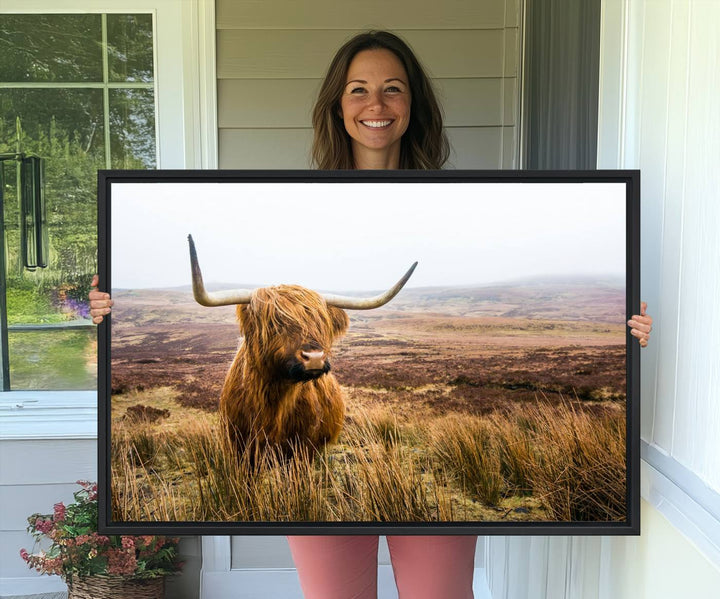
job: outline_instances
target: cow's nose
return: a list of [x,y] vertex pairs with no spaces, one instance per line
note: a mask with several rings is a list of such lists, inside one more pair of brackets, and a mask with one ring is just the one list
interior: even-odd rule
[[324,369],[325,363],[325,352],[321,350],[310,351],[308,350],[300,350],[300,358],[307,370],[320,370]]

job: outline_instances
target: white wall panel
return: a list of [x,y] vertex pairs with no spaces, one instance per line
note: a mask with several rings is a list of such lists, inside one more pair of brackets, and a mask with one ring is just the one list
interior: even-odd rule
[[672,432],[675,409],[677,373],[680,269],[683,238],[683,212],[685,179],[685,157],[687,150],[687,129],[688,87],[679,82],[687,82],[689,4],[675,2],[667,16],[671,27],[669,50],[668,78],[672,85],[668,85],[666,130],[667,136],[667,147],[665,165],[665,191],[663,209],[662,251],[660,263],[660,287],[662,291],[662,302],[658,316],[663,325],[657,332],[657,362],[663,366],[657,369],[657,386],[655,392],[654,428],[650,437],[656,445],[672,450]]
[[521,19],[521,5],[523,0],[506,0],[505,5],[505,27],[519,27]]
[[519,124],[519,115],[517,110],[520,78],[504,78],[504,88],[502,92],[503,96],[503,115],[502,124],[506,126]]
[[[0,531],[23,530],[27,524],[27,517],[34,513],[52,514],[54,504],[62,501],[66,503],[73,501],[73,493],[80,488],[74,483],[60,482],[52,484],[44,484],[0,485],[0,527]],[[52,496],[52,500],[47,499]]]
[[231,568],[235,569],[242,568],[294,568],[292,557],[288,543],[284,536],[234,536],[231,540]]
[[302,129],[224,129],[219,131],[219,169],[305,169],[310,168],[310,149],[312,141],[312,131],[309,127]]
[[444,123],[446,127],[471,126],[486,126],[513,125],[515,118],[514,112],[506,109],[504,102],[506,92],[512,99],[514,92],[515,78],[493,78],[461,79],[439,79],[435,80],[438,91],[439,98],[446,116]]
[[558,597],[564,597],[569,599],[573,595],[568,595],[568,579],[570,563],[571,549],[571,537],[565,537],[555,536],[549,538],[547,563],[548,570],[546,592],[548,599]]
[[514,566],[508,558],[508,547],[509,537],[489,537],[487,544],[487,554],[485,566],[488,583],[493,599],[507,599],[508,569]]
[[[671,0],[661,0],[645,16],[645,22],[642,55],[653,59],[641,61],[641,82],[629,81],[630,86],[639,84],[641,91],[637,114],[628,115],[630,119],[639,121],[639,152],[637,159],[640,165],[647,164],[665,165],[666,161],[667,137],[666,127],[667,119],[667,98],[669,86],[670,32]],[[662,250],[663,205],[665,200],[665,168],[660,168],[650,176],[642,177],[641,188],[643,207],[641,217],[642,221],[641,254],[646,259],[642,260],[641,267],[643,288],[648,280],[652,286],[658,286],[660,277],[660,257]],[[655,406],[649,401],[645,401],[642,407],[646,422],[646,428],[642,431],[647,434],[648,418],[652,424],[654,415],[654,433],[659,445],[669,451],[672,444],[672,417],[674,398],[671,394],[664,399],[668,406]],[[658,401],[657,394],[645,386],[643,395],[645,399]],[[652,304],[657,310],[662,309],[660,305]]]
[[530,553],[527,574],[520,573],[519,576],[527,576],[529,593],[526,597],[528,599],[548,599],[547,591],[548,585],[548,568],[550,537],[533,537],[528,540],[530,548]]
[[598,148],[597,152],[598,168],[617,168],[622,166],[622,146],[623,138],[621,134],[624,129],[622,121],[624,114],[623,109],[625,80],[623,71],[619,67],[623,64],[625,47],[623,21],[625,13],[621,2],[601,2],[600,44],[600,64],[598,116]]
[[[97,443],[93,440],[74,440],[62,442],[55,440],[0,441],[0,480],[2,485],[21,485],[31,483],[35,485],[50,484],[61,482],[73,482],[80,479],[95,480],[97,471],[96,467]],[[32,466],[32,472],[28,471]]]
[[[335,51],[353,35],[354,31],[338,30],[271,30],[218,30],[218,75],[219,79],[232,78],[313,78],[323,76]],[[504,76],[503,53],[496,50],[503,47],[504,29],[494,30],[448,30],[436,31],[414,30],[397,30],[399,34],[408,41],[433,77],[495,77]],[[515,40],[514,35],[509,35],[506,48],[509,58],[505,76],[516,76],[516,67],[512,62]]]
[[720,491],[720,339],[720,313],[715,305],[720,294],[720,170],[717,165],[720,154],[720,26],[720,3],[704,1],[692,5],[690,15],[687,92],[689,98],[687,116],[687,139],[685,161],[682,256],[680,276],[677,400],[673,456],[707,481],[715,490]]
[[314,79],[223,79],[218,81],[218,100],[219,124],[220,129],[243,128],[309,128],[311,120],[311,113],[321,82],[320,78]]
[[502,142],[503,127],[454,127],[446,130],[451,147],[451,153],[448,163],[448,168],[461,169],[495,169],[502,168],[502,156],[499,150]]
[[27,565],[21,558],[19,552],[21,548],[25,548],[30,552],[33,546],[33,538],[23,530],[15,530],[11,531],[2,531],[2,541],[0,544],[0,579],[16,578],[33,576],[34,572],[29,569]]
[[573,537],[569,566],[570,570],[568,581],[568,597],[580,597],[584,599],[598,599],[600,584],[600,553],[601,541],[600,537]]
[[312,7],[302,2],[284,2],[280,11],[277,3],[251,0],[220,1],[217,15],[218,27],[224,29],[240,29],[265,28],[282,29],[355,29],[359,28],[412,29],[468,29],[503,28],[505,20],[516,23],[518,12],[518,0],[477,0],[470,2],[466,0],[446,0],[441,3],[423,3],[421,10],[417,10],[417,4],[408,0],[388,2],[384,0],[371,0],[344,2],[333,0],[313,0]]
[[[720,95],[720,35],[716,24],[720,21],[720,3],[707,0],[659,0],[642,2],[607,2],[605,14],[618,13],[627,18],[627,38],[622,37],[625,53],[618,57],[613,47],[604,53],[603,82],[608,82],[608,90],[617,87],[622,96],[621,103],[602,93],[601,151],[602,167],[613,167],[611,147],[613,136],[621,141],[620,166],[642,170],[642,294],[656,323],[653,341],[643,353],[642,402],[642,437],[702,478],[716,491],[720,490],[720,456],[716,440],[720,435],[720,404],[717,400],[720,357],[720,324],[714,310],[708,311],[708,298],[716,297],[720,286],[719,200],[720,178],[716,157],[720,154],[720,120],[717,100]],[[614,61],[624,61],[615,72],[607,66]],[[615,85],[615,76],[620,75],[621,85]],[[609,33],[603,39],[614,39]]]
[[503,60],[504,66],[504,71],[503,73],[505,77],[515,77],[519,75],[519,68],[520,44],[521,38],[519,34],[519,29],[515,28],[508,28],[503,31],[504,37],[504,56]]
[[[529,542],[529,537],[507,537],[507,555],[509,564],[520,563],[528,563],[532,557],[531,550],[532,548]],[[511,570],[506,570],[506,597],[515,597],[530,598],[536,590],[531,587],[529,577],[522,575],[518,575]]]
[[517,169],[519,166],[517,154],[516,150],[519,144],[519,127],[504,127],[502,132],[503,140],[503,149],[501,167],[499,168],[508,169]]

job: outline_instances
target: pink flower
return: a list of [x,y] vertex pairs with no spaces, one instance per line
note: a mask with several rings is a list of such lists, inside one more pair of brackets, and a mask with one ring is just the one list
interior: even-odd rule
[[135,547],[135,540],[131,537],[127,536],[123,536],[121,540],[122,547],[126,549],[134,549]]
[[24,548],[20,550],[20,555],[22,559],[26,562],[29,562],[29,557],[30,557],[26,549],[25,550]]
[[137,561],[134,553],[123,549],[115,548],[109,549],[107,554],[108,560],[108,573],[112,575],[133,575],[137,566]]
[[54,558],[50,558],[46,559],[43,565],[45,572],[52,575],[55,574],[60,574],[63,572],[63,568],[62,559],[58,557]]
[[62,502],[54,504],[54,521],[59,522],[65,519],[66,512],[66,508]]
[[35,523],[35,528],[43,534],[47,534],[53,527],[53,522],[50,520],[46,520],[38,518]]

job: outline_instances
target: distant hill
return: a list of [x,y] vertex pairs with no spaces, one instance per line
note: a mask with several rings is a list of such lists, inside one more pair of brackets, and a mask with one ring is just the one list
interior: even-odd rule
[[625,285],[616,280],[602,279],[563,279],[545,280],[535,279],[508,283],[471,287],[419,288],[405,290],[394,299],[391,305],[396,310],[415,310],[438,311],[455,315],[474,316],[493,316],[573,320],[617,321],[618,317],[622,320],[625,313]]
[[[555,277],[520,280],[480,286],[408,288],[403,290],[386,307],[365,315],[388,316],[390,311],[399,314],[413,312],[479,317],[493,316],[569,320],[623,321],[625,314],[625,296],[624,281],[614,278],[569,277],[564,279]],[[113,296],[116,301],[115,315],[122,318],[124,310],[130,310],[138,317],[138,311],[145,312],[140,321],[156,320],[165,309],[172,321],[182,316],[214,321],[234,319],[232,307],[210,309],[197,305],[193,300],[191,286],[187,286],[166,289],[113,290]],[[209,290],[228,289],[234,285],[208,285]],[[354,292],[345,292],[349,295],[358,295]],[[363,292],[370,295],[377,292]]]

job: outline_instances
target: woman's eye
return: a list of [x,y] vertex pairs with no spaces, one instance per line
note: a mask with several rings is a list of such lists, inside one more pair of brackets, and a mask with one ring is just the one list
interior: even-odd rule
[[392,93],[399,93],[402,91],[399,87],[395,86],[390,86],[384,91]]
[[361,87],[354,87],[356,88],[352,88],[350,91],[351,94],[361,94],[366,92],[365,88]]

